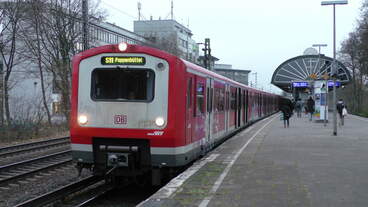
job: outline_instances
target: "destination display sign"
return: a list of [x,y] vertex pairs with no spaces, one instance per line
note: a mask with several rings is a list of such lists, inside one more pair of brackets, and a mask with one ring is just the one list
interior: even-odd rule
[[[304,88],[309,87],[310,83],[308,82],[292,82],[292,86],[295,88]],[[336,87],[340,87],[341,86],[341,82],[337,81],[336,80],[335,85]],[[333,85],[333,81],[328,81],[328,87],[333,87],[334,83]]]
[[309,86],[308,82],[293,82],[292,84],[294,88],[308,87]]
[[[333,87],[334,83],[333,81],[328,81],[328,87]],[[341,82],[337,81],[336,80],[335,85],[336,87],[340,87],[341,86]]]
[[101,58],[101,64],[104,65],[143,65],[147,62],[146,61],[144,57],[134,56],[105,56]]

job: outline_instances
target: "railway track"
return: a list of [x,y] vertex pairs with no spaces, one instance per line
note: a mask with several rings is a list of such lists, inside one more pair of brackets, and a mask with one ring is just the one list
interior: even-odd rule
[[48,170],[48,169],[72,163],[71,154],[71,150],[67,150],[49,155],[43,156],[36,158],[15,163],[9,164],[8,165],[0,166],[0,185],[8,182],[34,174],[38,172]]
[[68,145],[70,142],[69,137],[63,137],[59,138],[56,138],[42,141],[34,142],[23,144],[16,145],[0,148],[0,159],[7,158],[5,157],[15,156],[19,154],[27,153],[37,151],[42,151],[40,150],[55,148]]
[[[41,206],[55,202],[65,197],[82,190],[104,180],[104,177],[91,176],[84,179],[70,184],[66,186],[60,188],[48,193],[39,196],[33,199],[26,201],[15,206],[16,207],[26,207]],[[76,206],[82,205],[80,206],[85,206],[84,202],[81,203]],[[89,199],[91,201],[96,198],[93,198]],[[97,198],[99,195],[94,196]],[[88,202],[85,203],[88,204]]]
[[73,206],[76,207],[86,207],[91,205],[96,202],[96,201],[100,199],[114,189],[112,186],[112,185],[108,186],[103,186],[102,188],[87,199],[86,199],[79,203]]

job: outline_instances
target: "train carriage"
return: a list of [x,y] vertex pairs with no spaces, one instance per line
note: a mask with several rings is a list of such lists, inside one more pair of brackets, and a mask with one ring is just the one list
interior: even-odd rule
[[122,43],[117,45],[109,45],[90,49],[75,56],[73,60],[72,95],[71,119],[70,124],[73,159],[77,161],[79,167],[93,168],[94,174],[101,175],[110,172],[117,176],[133,176],[149,174],[160,175],[161,171],[167,169],[173,169],[184,166],[201,156],[231,134],[254,121],[277,111],[277,102],[278,96],[260,91],[243,85],[162,51],[156,49],[143,46]]

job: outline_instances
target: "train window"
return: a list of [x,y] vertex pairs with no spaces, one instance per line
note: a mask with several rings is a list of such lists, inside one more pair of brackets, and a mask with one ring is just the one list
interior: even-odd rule
[[219,88],[214,88],[214,111],[217,112],[218,110],[219,96]]
[[215,88],[215,103],[216,111],[224,111],[225,107],[225,92],[224,88]]
[[230,102],[230,106],[231,110],[235,110],[236,108],[236,92],[234,91],[231,92]]
[[192,87],[192,79],[191,77],[188,81],[187,90],[187,108],[191,108],[191,103]]
[[154,94],[154,83],[155,75],[152,70],[142,69],[133,69],[135,70],[127,69],[122,70],[120,69],[105,69],[95,69],[92,74],[91,99],[98,101],[126,101],[149,102],[153,100]]
[[220,105],[219,107],[220,111],[224,111],[225,109],[225,88],[222,88],[220,91]]
[[211,89],[207,88],[207,94],[206,92],[207,96],[207,112],[210,112],[210,90]]
[[229,109],[229,93],[227,90],[226,94],[225,107],[228,112]]
[[196,98],[196,116],[198,116],[204,114],[204,89],[205,91],[204,84],[202,83],[197,83]]

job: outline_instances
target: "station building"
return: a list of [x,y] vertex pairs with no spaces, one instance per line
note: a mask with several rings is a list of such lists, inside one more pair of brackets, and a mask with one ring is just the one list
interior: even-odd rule
[[214,67],[215,72],[219,74],[229,78],[245,85],[249,85],[248,79],[250,71],[251,70],[233,69],[231,64],[215,64]]
[[177,22],[177,21],[172,19],[164,20],[153,20],[151,17],[151,20],[142,20],[134,21],[134,33],[144,37],[149,40],[155,43],[159,48],[169,52],[182,58],[194,63],[198,63],[199,51],[198,46],[196,42],[192,38],[192,33],[190,29]]

